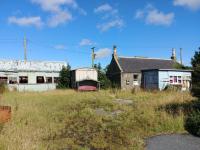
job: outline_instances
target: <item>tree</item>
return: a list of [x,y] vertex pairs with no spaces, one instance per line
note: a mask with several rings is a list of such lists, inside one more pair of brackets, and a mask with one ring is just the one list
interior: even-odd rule
[[70,79],[70,73],[71,67],[68,63],[66,68],[64,65],[62,69],[60,72],[58,86],[57,87],[62,89],[69,88],[70,88],[70,82],[71,84]]
[[110,87],[111,87],[111,81],[107,78],[106,73],[104,68],[103,70],[100,63],[97,64],[96,65],[95,63],[94,68],[97,69],[98,75],[98,79],[100,82],[100,86],[102,89],[106,89]]
[[193,95],[199,98],[200,98],[200,49],[199,47],[199,51],[196,51],[194,56],[191,61],[193,69],[192,82],[192,91]]

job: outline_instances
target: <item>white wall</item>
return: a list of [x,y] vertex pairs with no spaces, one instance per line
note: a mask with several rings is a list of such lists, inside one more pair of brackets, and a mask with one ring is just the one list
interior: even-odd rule
[[82,81],[85,80],[91,80],[98,81],[98,77],[97,72],[95,69],[85,68],[81,69],[77,69],[75,74],[76,78],[76,82]]
[[43,92],[41,91],[55,90],[56,88],[56,84],[49,84],[46,83],[42,84],[9,84],[8,87],[10,91],[15,90],[15,89],[20,92],[28,91]]
[[191,80],[191,72],[177,71],[159,71],[159,89],[162,90],[168,85],[170,84],[170,76],[174,76],[189,77]]
[[[17,84],[8,84],[8,88],[11,90],[15,89],[19,91],[43,91],[52,90],[56,89],[56,84],[52,83],[47,83],[37,84],[36,81],[36,77],[39,76],[44,76],[45,81],[46,79],[46,77],[59,77],[59,72],[17,72],[19,73],[13,72],[0,72],[0,76],[3,77],[16,77],[18,78],[18,82]],[[19,76],[28,76],[28,84],[19,84]],[[9,83],[9,81],[7,82]]]

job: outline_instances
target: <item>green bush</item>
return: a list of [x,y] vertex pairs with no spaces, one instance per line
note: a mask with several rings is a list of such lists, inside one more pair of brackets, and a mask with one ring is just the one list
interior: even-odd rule
[[197,136],[200,136],[200,111],[195,111],[193,112],[189,115],[186,117],[185,124],[185,129],[190,133]]

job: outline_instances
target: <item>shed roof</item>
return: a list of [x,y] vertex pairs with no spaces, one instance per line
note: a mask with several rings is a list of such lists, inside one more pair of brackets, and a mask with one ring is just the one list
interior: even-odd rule
[[151,58],[135,57],[118,57],[118,61],[120,66],[121,67],[123,72],[131,73],[132,72],[139,73],[142,71],[140,70],[151,69],[171,69],[175,68],[173,67],[175,63],[173,60],[169,59],[163,59]]

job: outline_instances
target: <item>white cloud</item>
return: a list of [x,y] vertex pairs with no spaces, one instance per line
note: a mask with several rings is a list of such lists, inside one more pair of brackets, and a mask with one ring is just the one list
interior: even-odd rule
[[151,5],[147,5],[145,9],[141,10],[138,10],[135,15],[135,18],[138,19],[144,19],[147,24],[160,25],[166,26],[170,26],[173,22],[175,16],[174,13],[170,12],[171,13],[164,13],[155,8]]
[[55,27],[61,24],[63,24],[71,20],[72,19],[72,15],[70,13],[66,12],[61,12],[57,13],[50,18],[49,17],[48,24],[50,27]]
[[124,25],[124,23],[122,19],[115,19],[117,20],[113,20],[100,24],[97,25],[97,28],[101,30],[99,31],[102,31],[103,32],[108,30],[114,27],[119,28],[123,27]]
[[175,6],[182,6],[187,7],[193,10],[195,10],[200,9],[200,0],[174,0],[174,2],[173,2]]
[[96,44],[93,42],[89,39],[82,39],[79,44],[81,46],[90,46]]
[[58,50],[62,50],[66,49],[66,46],[61,44],[57,45],[53,47]]
[[50,17],[47,22],[47,24],[51,27],[55,27],[61,24],[67,23],[68,22],[72,20],[73,18],[72,13],[68,10],[71,8],[78,11],[79,13],[83,15],[87,15],[87,12],[78,6],[78,5],[75,0],[31,0],[32,3],[39,5],[42,9],[43,10],[47,12],[51,13]]
[[96,54],[96,58],[103,58],[108,56],[111,55],[111,49],[107,48],[101,48],[103,49],[99,49],[95,54]]
[[96,8],[95,8],[94,12],[97,13],[106,12],[107,11],[111,11],[114,9],[108,4],[104,4],[100,6]]
[[62,10],[62,6],[67,5],[73,8],[77,8],[78,6],[75,0],[31,0],[33,4],[34,3],[40,5],[43,10],[47,11],[58,12]]
[[155,9],[156,10],[153,10],[149,11],[149,12],[146,17],[146,21],[148,24],[163,25],[168,26],[172,24],[174,17],[174,13],[172,13],[164,14],[164,13],[159,11]]
[[43,25],[44,24],[39,16],[29,17],[24,17],[18,18],[14,16],[12,16],[8,18],[8,22],[11,24],[16,24],[20,26],[29,26],[42,27]]
[[101,18],[101,22],[97,24],[97,28],[102,32],[108,31],[109,29],[114,28],[122,28],[124,26],[124,22],[122,18],[120,17],[118,9],[113,8],[112,6],[106,3],[106,4],[101,5],[98,7],[94,9],[94,12],[101,15],[102,16]]

